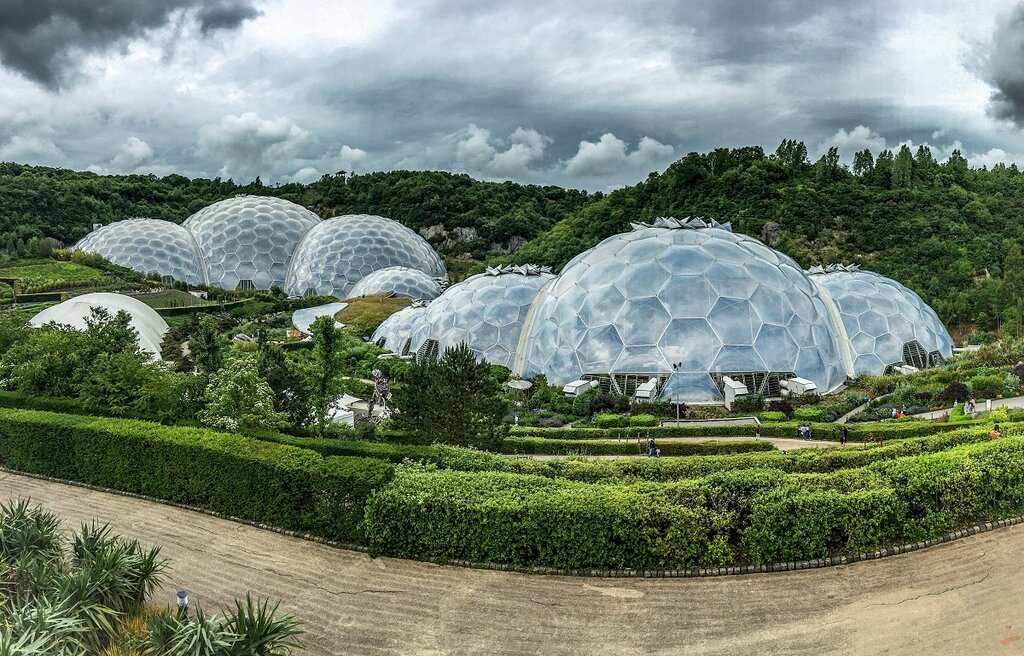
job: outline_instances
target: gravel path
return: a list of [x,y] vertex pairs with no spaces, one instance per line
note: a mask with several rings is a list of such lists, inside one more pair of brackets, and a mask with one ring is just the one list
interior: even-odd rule
[[250,590],[283,600],[282,607],[305,621],[307,653],[371,655],[512,654],[660,655],[673,654],[1007,654],[1024,652],[1024,612],[1019,591],[1024,580],[1024,524],[990,532],[912,554],[820,570],[708,579],[608,579],[551,577],[458,568],[384,558],[340,550],[160,504],[0,473],[0,499],[31,497],[61,515],[69,528],[82,520],[108,522],[119,532],[162,547],[174,563],[169,585],[156,596],[171,603],[177,587],[187,587],[206,607],[216,607]]

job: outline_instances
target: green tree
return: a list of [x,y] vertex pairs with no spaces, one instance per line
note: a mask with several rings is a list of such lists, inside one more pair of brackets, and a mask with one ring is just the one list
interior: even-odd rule
[[309,373],[309,388],[314,420],[318,433],[323,435],[327,427],[330,408],[337,397],[336,383],[342,369],[342,335],[335,325],[334,317],[321,316],[312,323],[311,330],[314,346]]
[[204,375],[210,375],[218,371],[224,363],[224,339],[215,320],[212,316],[204,315],[200,321],[198,330],[188,342],[189,351],[197,369]]
[[869,149],[864,149],[855,153],[852,168],[854,175],[861,177],[870,174],[874,168],[874,159]]
[[206,408],[199,413],[200,422],[208,426],[230,430],[269,428],[278,427],[284,420],[284,416],[274,410],[274,394],[267,382],[260,376],[255,357],[245,353],[235,353],[226,358],[221,368],[211,375],[205,391]]
[[281,347],[267,342],[265,332],[260,330],[257,356],[258,369],[274,393],[274,402],[275,410],[285,415],[292,426],[300,427],[309,423],[312,417],[312,402],[310,396],[308,382],[295,365],[289,361],[287,355]]
[[424,441],[437,441],[463,445],[491,446],[504,435],[502,420],[509,409],[500,383],[492,373],[490,365],[477,361],[471,349],[463,343],[445,350],[440,358],[421,358],[408,369],[401,382],[393,392],[393,400],[397,409],[396,426],[412,433]]
[[894,160],[892,168],[892,188],[897,189],[910,187],[913,179],[913,167],[914,161],[913,156],[908,146],[904,144],[900,149]]
[[1014,243],[1010,248],[1004,260],[1003,269],[1003,291],[1007,305],[1017,305],[1024,297],[1024,252],[1019,243]]

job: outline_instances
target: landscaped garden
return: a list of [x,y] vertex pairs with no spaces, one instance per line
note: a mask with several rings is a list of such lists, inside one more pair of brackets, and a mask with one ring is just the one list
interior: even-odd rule
[[[140,351],[126,316],[96,312],[82,332],[51,326],[29,331],[23,313],[0,314],[0,462],[12,469],[118,489],[311,534],[383,555],[570,569],[669,569],[777,562],[870,551],[895,543],[928,539],[973,523],[1024,513],[1024,423],[1016,410],[964,414],[964,400],[1012,396],[1021,389],[1020,343],[1010,341],[956,358],[944,366],[906,376],[860,377],[837,395],[746,399],[731,411],[714,406],[632,402],[625,396],[594,390],[571,399],[538,375],[528,390],[511,389],[508,369],[478,362],[465,346],[411,363],[392,357],[326,317],[314,322],[307,342],[286,336],[291,311],[321,299],[288,299],[278,293],[213,294],[208,305],[174,307],[160,362]],[[343,392],[367,399],[374,369],[390,378],[392,417],[347,428],[331,421],[332,404]],[[799,425],[810,425],[816,439],[837,441],[844,426],[849,444],[780,451],[774,438],[793,438]],[[762,439],[755,439],[753,425],[680,421],[757,416]],[[897,407],[902,413],[948,408],[938,420],[888,418]],[[856,423],[833,423],[869,400]],[[183,301],[182,292],[157,291],[152,297]],[[661,458],[639,457],[655,439]],[[1003,425],[1001,439],[989,440],[994,422]]]

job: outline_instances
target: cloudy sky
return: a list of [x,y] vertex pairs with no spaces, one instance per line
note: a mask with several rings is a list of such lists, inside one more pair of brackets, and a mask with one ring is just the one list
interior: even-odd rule
[[0,0],[0,160],[120,173],[137,172],[229,177],[245,182],[259,175],[267,182],[308,181],[341,169],[359,172],[407,168],[457,171],[488,179],[547,183],[601,190],[636,182],[691,151],[758,144],[772,151],[782,138],[802,138],[813,156],[836,144],[847,161],[856,149],[927,143],[940,158],[959,147],[975,166],[1014,161],[1024,166],[1024,4],[1020,0],[840,1],[823,0],[535,1],[496,3],[474,0]]

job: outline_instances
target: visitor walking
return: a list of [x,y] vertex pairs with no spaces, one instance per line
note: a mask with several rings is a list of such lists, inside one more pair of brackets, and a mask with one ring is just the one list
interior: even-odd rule
[[839,438],[841,446],[847,444],[847,428],[844,426],[842,426],[839,431]]
[[763,437],[762,430],[760,423],[758,423],[755,428],[755,440],[759,440]]
[[647,453],[648,457],[654,457],[655,451],[655,442],[653,438],[649,438],[647,445]]
[[655,451],[654,457],[659,458],[660,456],[660,448],[656,448]]

